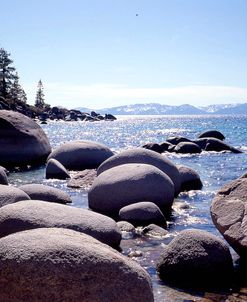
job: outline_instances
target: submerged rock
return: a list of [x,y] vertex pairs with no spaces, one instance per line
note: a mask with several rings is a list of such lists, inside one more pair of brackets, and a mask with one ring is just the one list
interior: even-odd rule
[[151,281],[147,272],[137,263],[122,255],[117,251],[87,235],[71,230],[53,228],[49,229],[43,228],[16,233],[0,239],[0,280],[1,296],[0,300],[6,302],[20,302],[33,301],[37,302],[50,301],[52,296],[52,302],[76,302],[80,301],[97,302],[130,302],[134,301],[153,302],[153,297]]
[[197,153],[201,153],[202,150],[201,149],[198,145],[192,142],[181,142],[179,143],[178,143],[174,149],[175,152],[178,153],[184,153],[182,154],[190,153],[192,154]]
[[202,133],[197,137],[200,138],[205,138],[205,137],[207,138],[212,137],[220,140],[224,140],[225,138],[225,137],[220,131],[214,130],[208,130],[210,131],[206,131]]
[[49,159],[53,158],[57,160],[64,165],[64,167],[70,170],[96,169],[101,163],[113,155],[112,151],[104,145],[96,142],[88,141],[71,141],[62,145],[53,151],[48,158]]
[[94,210],[108,215],[113,217],[117,217],[120,209],[130,204],[145,200],[148,200],[154,203],[163,211],[171,208],[174,197],[174,184],[168,176],[159,169],[154,166],[146,164],[123,164],[125,165],[120,165],[107,170],[97,176],[88,194],[88,199],[89,207]]
[[120,165],[132,163],[148,164],[156,167],[169,176],[174,184],[175,194],[177,195],[180,190],[180,176],[178,170],[174,164],[165,156],[161,155],[156,152],[142,148],[135,148],[123,151],[113,156],[101,164],[97,171],[97,175],[99,175],[106,170]]
[[165,237],[168,233],[168,231],[162,227],[159,226],[155,224],[151,224],[143,228],[142,233],[148,236],[153,237]]
[[28,184],[20,186],[19,189],[23,191],[33,200],[41,200],[50,202],[63,203],[61,204],[71,203],[72,201],[69,195],[65,192],[59,189],[48,186],[41,184],[35,184],[31,183],[33,184]]
[[227,241],[235,250],[241,257],[247,259],[247,241],[246,222],[247,216],[246,212],[247,200],[247,178],[239,178],[222,187],[217,193],[212,203],[211,208],[211,213],[212,219],[214,223],[217,228]]
[[1,185],[0,186],[0,208],[6,205],[13,203],[15,203],[22,200],[29,200],[30,198],[25,192],[17,188],[11,186]]
[[75,188],[82,188],[87,189],[92,186],[93,182],[96,177],[96,170],[92,169],[86,169],[86,170],[79,172],[70,179],[67,185],[68,187]]
[[7,167],[17,167],[21,166],[43,164],[46,160],[51,151],[51,147],[48,139],[45,133],[40,126],[31,119],[18,112],[4,110],[0,110],[0,145],[5,147],[0,149],[0,165]]
[[182,142],[191,142],[191,140],[185,137],[178,136],[176,137],[170,137],[167,139],[167,143],[168,142],[173,145],[176,145]]
[[209,138],[207,141],[205,149],[207,151],[214,151],[218,152],[223,151],[230,151],[234,153],[241,153],[241,151],[225,143],[218,139],[214,138]]
[[204,231],[198,230],[184,230],[167,245],[162,254],[160,260],[157,265],[157,271],[161,279],[173,285],[184,288],[199,289],[214,289],[229,288],[231,281],[233,270],[233,265],[231,255],[228,247],[225,242],[216,236]]
[[177,167],[179,171],[181,179],[181,192],[185,191],[196,190],[201,190],[201,189],[203,185],[199,175],[196,171],[189,167],[182,165],[178,165]]
[[46,170],[46,179],[66,179],[70,178],[70,176],[68,172],[64,166],[58,161],[55,159],[51,158],[47,163]]
[[126,206],[119,210],[119,218],[122,220],[128,221],[129,222],[135,226],[146,226],[152,223],[165,227],[166,227],[166,220],[164,216],[158,206],[152,202],[145,201],[141,202],[135,203]]
[[142,146],[142,147],[146,149],[154,151],[158,153],[162,153],[163,152],[163,148],[158,144],[156,143],[149,143]]
[[33,201],[22,201],[12,205],[7,205],[0,210],[0,237],[2,237],[13,233],[35,228],[42,228],[44,227],[49,228],[54,227],[71,229],[90,235],[104,243],[116,247],[120,244],[121,238],[121,234],[114,220],[106,216],[84,209],[76,208],[54,203],[50,203],[37,200]]

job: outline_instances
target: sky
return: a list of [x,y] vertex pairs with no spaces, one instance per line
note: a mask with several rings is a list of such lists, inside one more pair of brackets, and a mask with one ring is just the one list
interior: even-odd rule
[[20,82],[27,94],[28,102],[33,105],[37,88],[37,83],[41,79],[44,85],[45,101],[53,106],[61,106],[69,108],[84,107],[97,109],[131,104],[155,102],[170,105],[191,104],[197,106],[206,106],[212,104],[242,103],[247,102],[247,0],[41,0],[17,0],[5,1],[1,0],[0,46],[9,52],[20,77]]

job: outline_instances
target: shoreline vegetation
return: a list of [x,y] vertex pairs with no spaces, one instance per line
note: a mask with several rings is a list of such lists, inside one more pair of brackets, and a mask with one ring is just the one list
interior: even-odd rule
[[59,106],[51,107],[49,104],[45,103],[45,98],[43,85],[40,79],[37,86],[37,91],[34,105],[29,105],[27,102],[27,98],[26,94],[24,90],[21,86],[19,82],[19,76],[13,64],[13,60],[10,59],[10,55],[7,51],[0,47],[0,110],[10,110],[18,112],[23,114],[33,119],[36,119],[45,124],[48,119],[53,120],[75,121],[79,120],[84,121],[103,121],[101,120],[111,121],[116,120],[116,117],[111,114],[105,114],[104,116],[91,110],[91,113],[86,112],[82,112],[79,110],[70,110]]

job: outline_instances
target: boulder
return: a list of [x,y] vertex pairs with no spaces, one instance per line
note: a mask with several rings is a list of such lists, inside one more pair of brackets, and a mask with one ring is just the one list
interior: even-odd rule
[[40,200],[65,204],[67,203],[71,203],[72,201],[69,195],[65,192],[59,189],[49,186],[41,184],[35,184],[31,183],[33,184],[28,184],[20,186],[19,189],[23,191],[33,200]]
[[125,302],[140,301],[140,296],[142,302],[153,302],[152,284],[148,273],[137,263],[129,259],[110,247],[87,235],[72,230],[52,228],[50,229],[43,228],[16,233],[0,239],[0,274],[1,302],[23,302],[30,301],[41,302],[45,301],[62,302],[76,302],[80,301],[89,302]]
[[193,154],[197,153],[201,153],[202,150],[201,149],[198,145],[192,142],[181,142],[177,144],[174,150],[177,153],[182,153],[184,154],[189,153]]
[[71,188],[82,188],[86,190],[90,188],[96,176],[96,170],[92,169],[88,169],[79,172],[71,178],[68,182],[67,186]]
[[173,145],[176,145],[182,142],[191,142],[191,140],[185,137],[178,136],[176,137],[169,137],[166,141]]
[[181,179],[181,192],[185,191],[196,190],[201,190],[201,189],[203,185],[199,175],[196,171],[189,167],[182,165],[178,165],[177,167],[179,171]]
[[213,234],[200,230],[184,230],[168,244],[165,248],[157,265],[157,271],[160,278],[170,284],[184,288],[197,289],[213,289],[228,288],[230,284],[233,271],[233,265],[231,255],[228,247],[225,242]]
[[134,234],[136,233],[135,228],[132,224],[126,221],[119,221],[118,220],[117,225],[121,232],[126,232]]
[[6,173],[6,169],[4,167],[0,166],[0,184],[4,185],[8,185],[8,178]]
[[58,161],[55,159],[51,158],[47,163],[46,170],[46,179],[62,179],[62,180],[70,178],[70,176],[68,172],[64,166]]
[[148,200],[154,203],[163,211],[171,208],[174,197],[174,184],[168,176],[159,169],[154,166],[146,164],[123,164],[125,165],[120,165],[107,170],[97,176],[88,194],[88,199],[89,207],[94,210],[108,215],[113,217],[117,217],[120,209],[127,205],[141,201]]
[[152,202],[144,201],[145,202],[140,202],[128,205],[119,210],[119,216],[120,220],[128,221],[129,222],[135,226],[146,226],[152,223],[165,227],[166,227],[166,220],[164,216],[158,206]]
[[155,224],[151,224],[143,228],[142,233],[147,236],[154,237],[165,237],[168,233],[168,231],[162,227],[159,226]]
[[160,144],[160,146],[162,150],[161,154],[162,153],[166,151],[168,151],[169,147],[174,146],[174,145],[168,142],[164,142]]
[[163,151],[163,150],[159,144],[155,143],[148,143],[142,146],[142,147],[146,149],[154,151],[158,153],[162,153]]
[[212,219],[216,227],[224,237],[227,241],[239,255],[243,258],[247,259],[247,229],[246,225],[247,217],[246,211],[247,205],[247,178],[239,178],[222,187],[217,193],[211,205],[211,213]]
[[47,137],[45,133],[40,126],[31,119],[18,112],[9,111],[5,110],[0,110],[0,145],[5,147],[0,149],[0,165],[7,167],[15,167],[19,166],[32,165],[43,164],[46,160],[51,151],[50,144]]
[[113,152],[108,148],[105,145],[90,141],[72,141],[64,144],[59,147],[52,152],[48,158],[49,159],[53,158],[57,160],[64,165],[65,168],[71,170],[95,169],[104,161],[113,155]]
[[8,204],[15,203],[22,200],[29,200],[30,198],[25,192],[17,188],[11,186],[1,185],[0,186],[0,208]]
[[204,150],[206,147],[207,142],[208,138],[201,138],[193,140],[193,143],[197,144],[200,148]]
[[97,175],[99,175],[106,170],[116,166],[125,164],[134,163],[147,164],[152,165],[156,167],[169,176],[174,184],[175,194],[177,195],[180,190],[180,178],[178,170],[174,164],[165,156],[161,155],[156,152],[142,148],[134,148],[132,149],[123,151],[120,153],[113,156],[107,160],[102,164],[100,166],[97,170]]
[[225,136],[220,132],[216,130],[208,130],[210,131],[206,131],[202,133],[197,137],[200,138],[208,138],[212,137],[210,138],[215,138],[220,140],[224,140],[225,138]]
[[208,137],[207,142],[205,149],[207,151],[214,151],[218,152],[223,151],[230,151],[234,153],[242,153],[241,151],[233,147],[232,147],[218,139],[214,138],[209,138]]
[[25,230],[37,228],[49,228],[53,227],[70,229],[87,234],[99,240],[104,243],[115,247],[119,246],[121,239],[121,234],[114,220],[108,217],[85,209],[77,208],[59,204],[35,200],[24,200],[26,201],[21,201],[15,204],[7,205],[0,209],[0,237],[6,236],[12,233],[19,232]]

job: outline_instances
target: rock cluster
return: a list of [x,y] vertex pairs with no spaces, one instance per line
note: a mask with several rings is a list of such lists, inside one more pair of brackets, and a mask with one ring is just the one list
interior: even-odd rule
[[203,150],[208,151],[216,151],[214,152],[229,151],[235,153],[241,153],[241,151],[223,142],[225,136],[221,132],[213,130],[206,131],[199,135],[197,139],[192,140],[185,137],[177,136],[179,137],[170,137],[164,142],[160,144],[154,143],[148,143],[141,147],[155,151],[159,153],[168,152],[172,152],[184,154],[188,153],[193,154],[201,153]]

